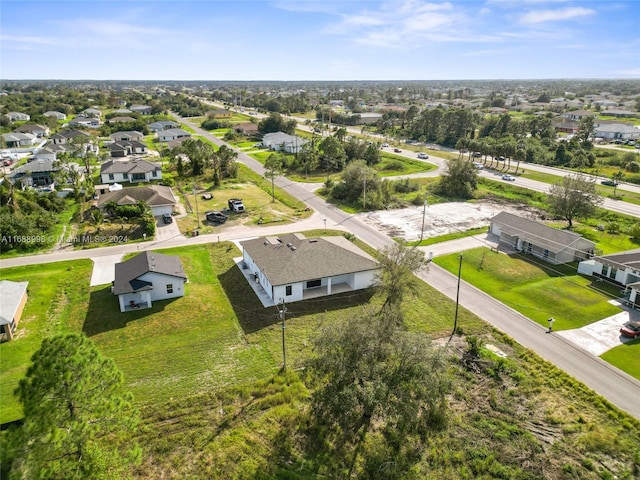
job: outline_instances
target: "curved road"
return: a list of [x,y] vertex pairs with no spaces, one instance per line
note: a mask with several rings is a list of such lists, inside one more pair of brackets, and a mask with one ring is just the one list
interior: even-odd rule
[[[460,304],[478,316],[582,382],[623,410],[640,420],[640,381],[637,380],[559,336],[545,333],[546,329],[465,282],[460,283]],[[327,227],[345,229],[373,247],[379,249],[394,243],[388,236],[360,222],[353,216],[329,204],[311,192],[305,186],[278,176],[276,185],[307,204],[316,212],[311,218],[296,224],[296,228],[319,227],[324,223]],[[243,229],[235,229],[232,234],[213,234],[184,239],[184,237],[140,245],[126,245],[87,250],[13,258],[1,261],[3,267],[94,257],[132,252],[141,249],[156,248],[207,243],[219,240],[228,240],[255,235],[255,229],[247,227]],[[458,278],[432,263],[428,270],[418,275],[425,281],[450,298],[455,299]],[[178,119],[200,135],[221,146],[225,143],[183,117]],[[238,160],[261,175],[265,172],[260,163],[240,151]],[[260,234],[265,235],[286,231],[290,226],[282,226],[261,228]]]

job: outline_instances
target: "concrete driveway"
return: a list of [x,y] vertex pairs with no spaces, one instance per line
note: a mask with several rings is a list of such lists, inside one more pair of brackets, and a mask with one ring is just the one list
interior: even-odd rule
[[158,242],[170,240],[185,239],[186,237],[180,233],[175,217],[173,222],[169,224],[165,224],[161,216],[156,217],[156,229],[155,242]]
[[122,253],[117,255],[108,255],[91,258],[94,264],[90,284],[90,286],[109,284],[115,279],[115,264],[121,262],[123,257]]
[[626,310],[619,313],[588,325],[578,329],[559,331],[555,333],[561,336],[589,352],[597,356],[601,355],[612,348],[631,341],[632,339],[624,337],[618,332],[623,324],[631,320],[640,319],[640,312],[632,310],[614,299],[608,302]]

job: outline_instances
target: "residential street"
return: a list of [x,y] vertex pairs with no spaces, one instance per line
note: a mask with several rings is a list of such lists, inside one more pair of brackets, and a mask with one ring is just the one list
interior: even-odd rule
[[[545,333],[546,329],[462,281],[460,289],[460,304],[497,328],[576,378],[623,410],[640,419],[640,382],[573,344],[561,336]],[[290,231],[291,224],[260,227],[235,227],[217,234],[186,238],[181,235],[161,241],[77,251],[38,255],[2,260],[2,267],[41,263],[84,258],[93,258],[109,255],[118,255],[143,249],[150,249],[189,245],[244,238],[257,235],[269,235]],[[278,186],[306,203],[315,213],[308,219],[296,223],[293,227],[297,230],[316,228],[345,229],[373,247],[378,249],[394,243],[390,237],[360,222],[356,217],[328,204],[301,185],[280,176],[275,182]],[[432,263],[428,270],[418,276],[449,297],[455,300],[457,278]],[[178,118],[198,134],[221,146],[224,142],[184,118]],[[265,172],[261,164],[240,151],[237,160],[260,174]],[[640,217],[640,207],[629,204],[631,208],[626,213]],[[548,190],[548,184],[539,184],[544,186],[544,191]],[[516,184],[525,183],[519,178]]]

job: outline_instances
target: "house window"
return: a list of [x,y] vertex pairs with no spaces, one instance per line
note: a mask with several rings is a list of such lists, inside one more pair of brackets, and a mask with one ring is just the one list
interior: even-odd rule
[[613,267],[612,266],[609,275],[610,278],[615,279],[617,274],[617,269]]
[[128,179],[128,173],[123,173],[122,176],[123,174],[123,179],[126,180]]
[[152,175],[153,177],[157,177],[157,170],[153,170]]
[[306,288],[311,288],[320,287],[321,285],[321,279],[317,279],[315,280],[307,281],[306,284]]
[[114,174],[109,174],[108,176],[109,180],[114,180]]
[[545,249],[543,254],[544,258],[548,258],[549,256],[549,250],[547,249]]
[[144,181],[146,178],[144,173],[135,173],[133,174],[132,175],[132,180],[137,181]]
[[291,285],[287,285],[286,288],[286,296],[291,296],[292,294],[292,287]]
[[166,287],[167,294],[172,294],[173,292],[173,284],[167,284]]
[[531,243],[527,243],[527,252],[531,253],[532,251],[532,245]]

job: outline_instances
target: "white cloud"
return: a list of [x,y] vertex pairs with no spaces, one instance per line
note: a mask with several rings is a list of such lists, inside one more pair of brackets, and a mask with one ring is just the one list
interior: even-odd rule
[[10,35],[4,35],[0,35],[0,40],[6,45],[6,43],[10,44],[14,47],[25,48],[30,47],[32,48],[38,46],[60,46],[69,45],[69,42],[56,37],[32,36]]
[[581,7],[568,7],[563,9],[530,11],[520,17],[520,22],[525,24],[540,23],[555,21],[567,20],[575,18],[589,16],[595,14],[595,10]]

